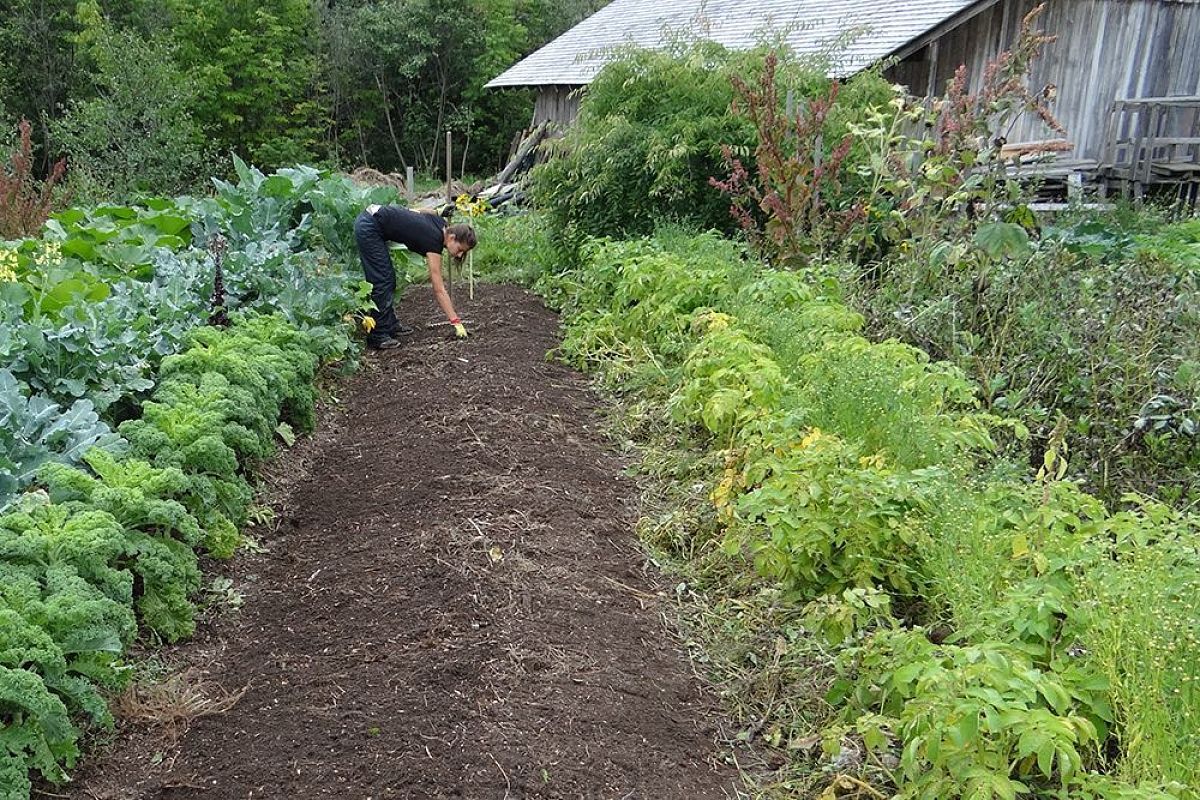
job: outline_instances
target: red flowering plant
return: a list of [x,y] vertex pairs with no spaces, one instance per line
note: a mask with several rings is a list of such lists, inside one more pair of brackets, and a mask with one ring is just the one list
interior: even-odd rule
[[943,96],[929,100],[913,99],[899,86],[891,105],[895,113],[887,117],[877,114],[853,132],[872,149],[874,174],[867,219],[887,223],[862,227],[849,240],[862,252],[868,236],[874,237],[877,250],[897,243],[906,248],[919,241],[935,247],[959,229],[974,227],[979,220],[992,219],[1002,204],[1014,222],[1030,223],[1028,210],[1020,203],[1024,189],[1008,176],[1003,148],[1013,124],[1025,113],[1035,114],[1052,132],[1066,133],[1049,108],[1055,93],[1052,85],[1035,92],[1027,85],[1031,64],[1055,37],[1035,30],[1033,25],[1045,5],[1036,6],[1024,19],[1015,45],[988,63],[980,77],[978,89],[972,93],[967,68],[959,65]]
[[0,239],[11,239],[30,235],[38,231],[53,210],[57,190],[65,171],[65,161],[61,160],[55,163],[48,174],[42,180],[35,175],[32,139],[32,126],[28,120],[22,120],[19,125],[19,138],[10,155],[8,165],[0,164]]
[[775,265],[803,267],[824,251],[862,215],[860,207],[841,207],[843,170],[853,142],[849,133],[831,145],[825,143],[829,118],[842,87],[833,81],[824,92],[802,103],[799,113],[788,114],[780,104],[777,78],[778,54],[768,53],[761,76],[753,85],[737,77],[731,79],[735,93],[733,112],[747,116],[758,133],[752,173],[728,144],[721,149],[730,173],[725,180],[710,178],[711,184],[732,197],[731,212],[755,247]]
[[917,239],[933,245],[981,215],[990,215],[999,203],[1015,206],[1021,189],[1005,176],[1001,154],[1006,132],[1021,114],[1032,111],[1053,131],[1065,131],[1049,109],[1054,87],[1035,92],[1026,84],[1031,64],[1054,37],[1034,30],[1033,23],[1044,7],[1040,4],[1025,17],[1017,43],[985,66],[977,92],[970,91],[967,68],[961,66],[942,97],[930,100],[911,98],[901,85],[892,86],[890,100],[871,102],[850,111],[856,118],[843,124],[844,134],[831,140],[829,121],[842,88],[836,81],[792,115],[781,108],[775,76],[776,58],[770,54],[759,82],[753,86],[734,78],[735,111],[745,115],[757,129],[756,168],[748,170],[730,147],[724,150],[729,177],[710,182],[732,197],[731,211],[764,256],[779,264],[807,266],[827,255],[845,255],[859,264],[877,260],[896,244],[907,250]]

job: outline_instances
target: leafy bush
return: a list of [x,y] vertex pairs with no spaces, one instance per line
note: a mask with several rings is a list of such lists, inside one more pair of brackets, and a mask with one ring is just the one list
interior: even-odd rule
[[[723,287],[745,273],[741,266],[727,257],[738,249],[713,235],[680,239],[680,252],[644,240],[623,242],[597,241],[582,248],[584,266],[558,274],[546,274],[538,285],[552,304],[563,304],[565,314],[584,314],[590,322],[568,328],[560,350],[573,363],[582,366],[612,363],[615,351],[623,355],[616,363],[666,359],[672,366],[681,363],[692,338],[693,311],[715,305]],[[671,239],[682,234],[667,234]]]
[[322,108],[318,8],[292,0],[267,0],[255,3],[229,3],[218,0],[165,0],[153,8],[169,20],[166,30],[174,70],[189,80],[189,124],[196,126],[224,152],[235,152],[274,167],[321,157],[326,149],[322,136],[327,111]]
[[746,540],[758,571],[806,600],[822,594],[839,594],[850,588],[879,588],[898,595],[912,596],[920,585],[918,553],[923,549],[925,532],[913,522],[933,501],[940,477],[931,470],[905,471],[890,467],[881,456],[867,456],[858,446],[814,429],[799,442],[750,457],[737,481],[741,495],[732,506],[730,541],[735,548]]
[[869,711],[857,721],[867,746],[885,752],[893,746],[893,736],[901,742],[901,798],[1014,798],[1020,795],[1053,793],[1055,786],[1065,787],[1083,777],[1085,756],[1101,740],[1097,720],[1089,714],[1094,697],[1103,692],[1104,682],[1039,670],[1018,648],[992,642],[965,646],[934,645],[920,629],[876,634],[861,650],[854,650],[861,673],[855,681],[860,693],[850,703],[851,714]]
[[96,200],[126,200],[143,193],[178,193],[198,188],[211,160],[203,130],[192,116],[198,95],[195,80],[175,65],[173,48],[162,38],[147,39],[130,31],[116,31],[103,22],[87,34],[87,54],[95,65],[96,96],[72,99],[62,117],[51,125],[51,135],[56,147],[71,163],[70,181],[78,196]]
[[707,328],[707,332],[690,352],[683,364],[683,383],[672,399],[672,412],[676,420],[702,426],[721,440],[731,440],[734,434],[751,425],[755,418],[777,411],[789,387],[783,374],[768,348],[753,341],[742,332],[730,327],[731,319],[728,315],[709,312],[698,316],[695,326]]
[[532,190],[536,202],[544,210],[559,242],[572,254],[586,236],[626,236],[650,234],[660,222],[681,222],[722,231],[734,227],[724,200],[706,181],[721,170],[721,144],[751,147],[751,129],[729,110],[733,96],[729,76],[755,69],[756,57],[748,54],[733,54],[712,43],[702,42],[668,52],[634,50],[605,66],[590,85],[577,121],[555,149],[556,156],[534,170]]
[[1156,493],[1168,501],[1190,502],[1200,460],[1197,401],[1200,396],[1200,355],[1193,332],[1200,317],[1200,271],[1188,267],[1187,223],[1164,226],[1156,235],[1135,237],[1099,219],[1047,230],[1042,240],[996,258],[976,242],[942,246],[928,260],[920,255],[893,258],[880,268],[877,281],[854,289],[853,302],[865,312],[876,335],[897,337],[954,361],[979,383],[985,408],[1019,417],[1037,436],[1035,447],[1042,448],[1060,413],[1071,420],[1073,473],[1084,477],[1089,488],[1110,503],[1129,490]]

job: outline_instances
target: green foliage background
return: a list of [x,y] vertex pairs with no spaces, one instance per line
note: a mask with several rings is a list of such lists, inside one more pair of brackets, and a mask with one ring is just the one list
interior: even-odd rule
[[[710,179],[723,179],[729,174],[724,148],[753,171],[757,135],[752,124],[732,107],[735,97],[731,77],[754,83],[763,71],[765,48],[734,53],[713,42],[679,42],[665,51],[631,49],[600,72],[588,89],[578,120],[555,147],[556,156],[534,171],[533,195],[558,232],[567,253],[574,252],[588,236],[634,236],[650,234],[663,223],[676,223],[733,234],[738,228],[728,198],[710,184]],[[879,75],[869,71],[850,79],[828,119],[825,135],[834,144],[846,134],[847,123],[874,106],[886,107],[892,91]],[[831,83],[824,57],[797,58],[780,49],[781,62],[775,78],[781,98],[789,95],[799,104],[828,92]],[[864,160],[862,152],[854,151],[847,165],[851,170]],[[854,195],[853,180],[841,189],[843,197]]]
[[444,160],[444,129],[455,130],[455,172],[488,173],[498,170],[515,133],[529,122],[533,99],[531,91],[483,92],[485,82],[603,5],[606,0],[340,0],[195,0],[13,0],[0,18],[0,122],[6,134],[23,117],[38,124],[37,142],[45,165],[65,155],[78,170],[77,188],[86,196],[108,192],[114,200],[148,189],[157,193],[194,188],[232,153],[267,169],[301,162],[349,166],[367,165],[389,173],[413,165],[419,172],[439,169]]

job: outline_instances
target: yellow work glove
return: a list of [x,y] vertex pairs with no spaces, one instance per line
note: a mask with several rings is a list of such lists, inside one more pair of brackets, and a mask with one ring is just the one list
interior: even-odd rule
[[465,339],[468,337],[468,333],[465,327],[460,320],[456,318],[457,319],[451,320],[455,334],[458,339]]

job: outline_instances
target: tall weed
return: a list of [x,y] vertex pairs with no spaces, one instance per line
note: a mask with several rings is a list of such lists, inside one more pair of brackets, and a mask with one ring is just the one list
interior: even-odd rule
[[49,173],[43,178],[38,177],[35,170],[35,158],[32,142],[32,126],[28,120],[22,119],[18,127],[19,137],[8,155],[8,163],[0,166],[0,239],[14,239],[35,234],[48,218],[60,200],[59,186],[65,173],[66,160],[60,160],[53,165]]

